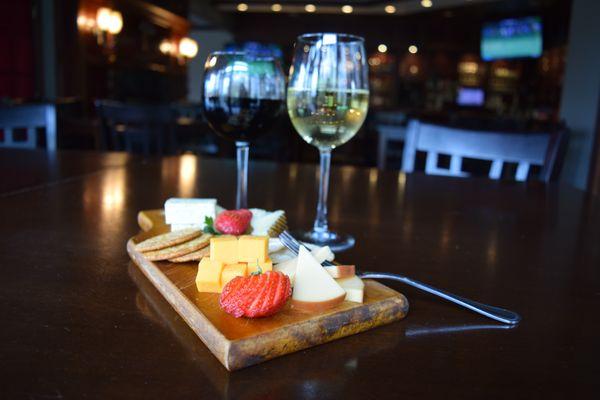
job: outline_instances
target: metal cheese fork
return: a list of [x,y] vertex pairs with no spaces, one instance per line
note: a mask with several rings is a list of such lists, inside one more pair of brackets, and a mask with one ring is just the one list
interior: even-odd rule
[[[399,274],[388,273],[384,272],[360,272],[357,270],[355,274],[361,278],[376,279],[387,279],[401,282],[439,297],[487,317],[500,322],[511,325],[515,325],[519,323],[521,319],[520,315],[512,311],[497,307],[484,304],[453,294]],[[279,235],[282,244],[296,255],[298,255],[300,243],[286,230]],[[332,266],[336,265],[326,260],[322,265],[327,266]]]

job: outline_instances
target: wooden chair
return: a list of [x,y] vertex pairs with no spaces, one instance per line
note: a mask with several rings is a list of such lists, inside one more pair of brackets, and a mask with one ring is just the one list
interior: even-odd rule
[[[46,149],[49,151],[55,151],[57,146],[57,128],[56,107],[52,104],[32,104],[30,105],[21,105],[0,107],[0,128],[3,132],[3,138],[0,142],[0,147],[34,149],[38,146],[37,129],[45,129]],[[21,129],[25,132],[24,140],[18,140],[15,134],[15,129]]]
[[94,103],[101,121],[102,137],[100,144],[102,150],[124,150],[128,152],[134,152],[139,146],[144,154],[150,154],[153,147],[157,154],[161,154],[166,150],[175,148],[173,131],[174,123],[174,112],[169,104],[129,104],[107,100],[99,100]]
[[[567,133],[564,129],[553,133],[511,133],[476,131],[465,130],[424,123],[417,120],[411,120],[408,126],[401,169],[405,172],[412,172],[415,167],[416,153],[420,151],[427,152],[425,170],[427,174],[463,177],[470,175],[462,170],[462,162],[464,157],[481,160],[490,160],[491,164],[488,175],[490,179],[500,179],[506,162],[517,164],[515,180],[524,181],[528,178],[531,165],[542,166],[539,179],[545,182],[556,179],[561,168],[566,148]],[[450,156],[449,168],[442,168],[438,166],[438,157],[441,153]]]

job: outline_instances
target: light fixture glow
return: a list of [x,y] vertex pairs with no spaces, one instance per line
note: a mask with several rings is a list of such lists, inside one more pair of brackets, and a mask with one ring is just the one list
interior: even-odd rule
[[282,10],[282,6],[280,4],[276,3],[271,6],[271,10],[274,12],[280,12]]
[[348,14],[349,14],[353,12],[353,7],[349,5],[344,5],[341,9],[342,12]]
[[312,4],[307,4],[305,7],[305,11],[311,13],[315,12],[316,10],[316,6]]
[[183,56],[188,58],[192,58],[195,57],[198,51],[198,45],[196,41],[190,38],[186,37],[185,37],[180,40],[179,45],[179,53]]
[[160,42],[159,47],[159,51],[164,54],[170,54],[174,52],[176,48],[176,47],[172,42],[167,39],[165,39]]
[[122,14],[120,12],[116,11],[111,11],[108,26],[108,32],[111,34],[116,35],[122,30],[123,24]]
[[248,5],[244,3],[239,3],[237,6],[237,10],[241,12],[244,12],[248,10]]
[[385,5],[384,11],[389,14],[392,14],[396,12],[396,7],[392,5],[387,5],[386,7]]
[[388,50],[386,45],[384,44],[379,44],[377,48],[380,53],[384,53]]
[[108,8],[104,7],[102,7],[98,9],[96,16],[96,23],[99,29],[103,31],[107,31],[109,27],[110,23],[112,10]]
[[411,45],[408,47],[408,51],[412,54],[416,54],[418,51],[418,47],[415,45]]
[[421,6],[425,8],[429,8],[433,6],[433,4],[432,0],[421,0]]
[[415,75],[419,73],[419,67],[416,65],[411,65],[409,68],[409,70],[410,74]]

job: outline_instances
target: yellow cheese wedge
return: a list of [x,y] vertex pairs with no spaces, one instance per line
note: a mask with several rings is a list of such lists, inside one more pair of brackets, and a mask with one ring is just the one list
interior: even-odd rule
[[199,264],[196,279],[196,285],[199,292],[204,292],[221,293],[221,276],[224,266],[223,262],[211,260],[209,257],[203,257]]
[[234,264],[238,262],[238,241],[237,237],[229,235],[222,235],[224,236],[215,237],[210,239],[210,259],[213,261],[220,261],[225,264]]
[[269,236],[255,236],[245,235],[239,237],[238,244],[238,262],[245,262],[255,264],[257,260],[262,263],[268,260],[268,246]]
[[272,260],[268,259],[262,262],[261,262],[257,260],[248,263],[248,274],[254,273],[258,271],[259,267],[263,273],[268,271],[272,271],[273,269],[273,265]]
[[236,277],[239,276],[245,277],[248,274],[247,265],[246,263],[238,263],[236,264],[225,265],[222,272],[221,277],[221,287],[223,287],[230,281]]

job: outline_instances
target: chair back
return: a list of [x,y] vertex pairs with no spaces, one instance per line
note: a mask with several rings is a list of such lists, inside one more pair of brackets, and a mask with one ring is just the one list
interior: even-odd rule
[[163,152],[163,144],[165,137],[169,140],[173,140],[172,135],[174,120],[174,112],[169,104],[129,104],[108,100],[99,100],[94,103],[101,121],[103,135],[101,142],[102,149],[109,149],[133,151],[134,143],[140,143],[144,153],[150,153],[150,148],[153,144],[159,154]]
[[[490,179],[500,179],[505,163],[513,163],[517,165],[514,179],[518,181],[525,181],[529,175],[530,167],[534,165],[542,167],[539,178],[546,182],[556,178],[562,163],[561,159],[563,155],[566,142],[566,132],[562,130],[552,133],[517,133],[464,130],[425,123],[415,120],[409,121],[403,155],[402,168],[404,172],[412,172],[415,167],[416,155],[418,151],[426,152],[426,161],[425,170],[426,174],[462,177],[470,176],[462,168],[463,158],[492,161],[488,175]],[[438,158],[439,154],[450,155],[449,168],[442,168],[438,166]]]
[[[29,105],[21,105],[0,107],[0,130],[4,131],[0,142],[0,147],[35,149],[38,143],[37,134],[37,129],[44,129],[46,137],[46,150],[51,151],[56,150],[57,134],[56,107],[52,104],[33,104]],[[15,134],[15,129],[22,129],[25,134],[23,140],[18,140]]]

